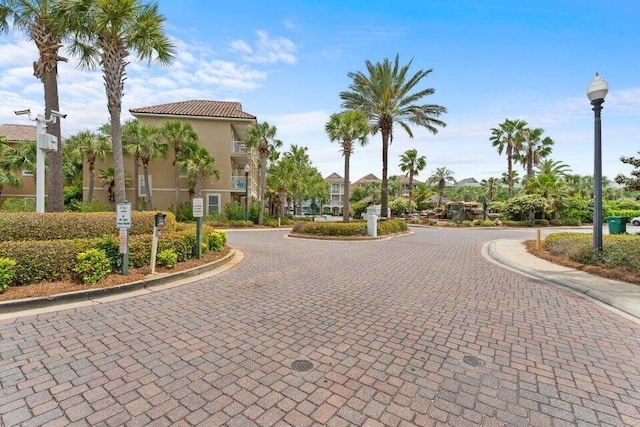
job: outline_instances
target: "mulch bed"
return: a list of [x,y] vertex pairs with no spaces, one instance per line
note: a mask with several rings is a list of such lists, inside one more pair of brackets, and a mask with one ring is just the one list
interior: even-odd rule
[[[95,285],[84,284],[71,280],[51,282],[45,282],[21,286],[9,287],[4,293],[0,294],[0,302],[19,299],[51,296],[57,294],[91,289],[106,288],[138,281],[146,278],[151,275],[149,266],[137,268],[129,268],[127,277],[119,273],[111,273]],[[209,252],[204,253],[202,259],[191,259],[187,261],[176,264],[175,268],[169,269],[163,266],[156,266],[155,273],[173,273],[186,270],[216,261],[224,257],[230,252],[231,248],[225,246],[220,252]]]

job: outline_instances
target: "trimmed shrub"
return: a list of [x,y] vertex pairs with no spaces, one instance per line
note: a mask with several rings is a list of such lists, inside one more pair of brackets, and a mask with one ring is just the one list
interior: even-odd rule
[[396,233],[405,232],[409,229],[408,228],[406,221],[402,220],[390,220],[386,221],[382,221],[378,222],[377,227],[377,233],[380,235],[392,234]]
[[36,207],[36,203],[35,198],[23,198],[9,197],[4,200],[0,206],[0,211],[9,213],[24,212],[31,212],[35,213]]
[[194,220],[192,208],[192,203],[187,201],[179,203],[177,207],[175,207],[175,213],[176,221],[181,222],[193,222]]
[[225,216],[228,221],[244,221],[244,217],[245,211],[243,207],[239,203],[235,202],[231,202],[224,205],[224,210]]
[[550,224],[548,220],[544,219],[535,219],[534,222],[535,226],[547,226]]
[[118,271],[122,271],[122,255],[120,251],[119,239],[114,236],[104,235],[96,240],[96,248],[104,251],[106,255],[110,262],[111,270],[115,272]]
[[[45,214],[35,213],[8,213],[0,216],[0,241],[45,240],[91,238],[107,235],[117,236],[118,230],[115,225],[115,216],[113,212],[103,213],[85,213],[65,212],[63,213],[49,213]],[[151,234],[153,230],[155,212],[132,212],[132,226],[129,231],[129,235]],[[166,211],[164,231],[174,231],[176,222],[174,214]]]
[[12,259],[6,258],[0,258],[0,294],[4,292],[13,282],[15,274],[16,261]]
[[494,226],[495,224],[493,220],[485,220],[477,219],[473,221],[473,225],[483,227],[487,227]]
[[367,236],[367,226],[365,222],[358,221],[360,222],[341,223],[335,222],[299,222],[293,225],[293,232],[321,236]]
[[85,283],[95,284],[111,272],[110,263],[104,251],[97,249],[91,249],[76,256],[77,261],[76,265],[73,269],[74,272],[78,274],[82,282]]
[[87,213],[94,212],[115,212],[115,206],[108,202],[96,200],[91,201],[73,200],[70,205],[70,209],[71,211]]
[[229,227],[238,228],[246,228],[251,227],[255,224],[253,222],[246,220],[248,221],[240,220],[236,220],[232,221],[229,221],[228,224]]
[[157,264],[166,266],[168,268],[172,268],[176,265],[178,257],[176,253],[173,249],[165,249],[158,253],[157,258]]
[[226,243],[226,233],[214,230],[209,230],[204,233],[206,242],[209,250],[214,251],[219,251],[223,248]]

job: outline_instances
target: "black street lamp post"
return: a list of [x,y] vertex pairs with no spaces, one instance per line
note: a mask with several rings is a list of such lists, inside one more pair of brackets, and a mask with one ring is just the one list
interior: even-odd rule
[[245,211],[244,220],[247,221],[248,217],[248,201],[249,203],[248,196],[248,183],[250,168],[249,164],[247,163],[248,164],[244,167],[245,175]]
[[594,198],[593,229],[593,250],[598,252],[602,251],[602,226],[603,222],[602,213],[602,160],[601,137],[601,112],[605,97],[608,91],[608,84],[597,73],[587,89],[587,95],[593,107],[594,115]]

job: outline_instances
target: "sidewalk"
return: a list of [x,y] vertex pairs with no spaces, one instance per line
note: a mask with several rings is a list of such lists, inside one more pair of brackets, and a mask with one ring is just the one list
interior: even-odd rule
[[495,240],[485,244],[482,249],[483,256],[488,259],[502,266],[536,277],[541,278],[554,284],[568,288],[574,292],[612,307],[634,317],[636,322],[640,322],[640,285],[633,284],[600,277],[567,267],[549,262],[528,253],[520,240]]

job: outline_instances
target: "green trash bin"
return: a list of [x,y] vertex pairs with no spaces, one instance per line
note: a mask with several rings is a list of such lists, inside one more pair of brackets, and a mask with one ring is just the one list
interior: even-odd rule
[[626,227],[627,217],[612,216],[610,217],[606,217],[606,221],[608,225],[609,234],[622,234],[626,233]]

